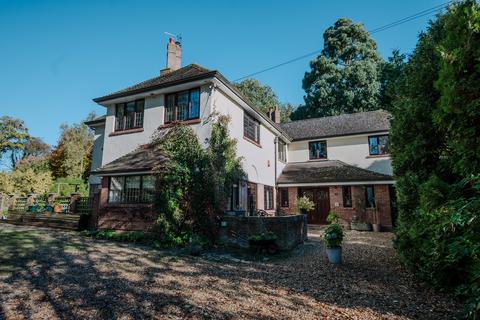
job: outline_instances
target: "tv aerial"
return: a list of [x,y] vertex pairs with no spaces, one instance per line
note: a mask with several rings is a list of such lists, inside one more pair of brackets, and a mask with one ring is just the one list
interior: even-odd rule
[[164,34],[169,36],[175,38],[175,41],[179,43],[180,45],[182,41],[182,37],[181,34],[175,34],[168,32],[164,32]]

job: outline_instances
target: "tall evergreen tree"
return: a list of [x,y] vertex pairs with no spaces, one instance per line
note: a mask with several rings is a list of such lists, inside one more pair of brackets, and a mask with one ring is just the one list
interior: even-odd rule
[[380,65],[382,60],[377,50],[377,45],[363,25],[354,23],[349,18],[339,18],[334,25],[326,30],[323,36],[324,40],[324,48],[319,56],[310,62],[311,71],[305,73],[302,86],[306,93],[304,97],[305,105],[297,109],[292,115],[292,119],[296,119],[318,117],[378,109],[379,105],[380,86],[379,79]]
[[383,63],[381,67],[380,78],[380,104],[383,110],[391,111],[393,107],[392,105],[393,101],[398,95],[396,88],[404,73],[406,62],[406,55],[401,53],[398,49],[394,49],[392,53],[388,60]]

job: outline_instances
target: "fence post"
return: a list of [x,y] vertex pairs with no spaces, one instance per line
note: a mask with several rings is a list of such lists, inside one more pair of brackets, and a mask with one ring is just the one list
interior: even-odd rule
[[71,193],[70,198],[69,209],[70,213],[77,213],[77,204],[80,197],[80,193],[76,192],[75,193]]
[[8,203],[7,202],[8,211],[14,211],[15,207],[16,195],[14,194],[9,194]]
[[35,202],[36,197],[37,196],[33,193],[27,195],[26,206],[27,211],[31,211],[29,209],[33,206]]
[[53,204],[55,200],[55,198],[59,195],[55,193],[49,193],[47,196],[46,203],[49,205],[53,206]]

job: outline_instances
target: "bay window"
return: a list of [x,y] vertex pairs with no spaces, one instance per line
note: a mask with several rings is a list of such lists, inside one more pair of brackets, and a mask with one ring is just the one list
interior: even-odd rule
[[110,177],[109,193],[108,202],[111,203],[150,203],[154,200],[155,184],[155,177],[151,175],[130,175],[128,176],[114,176]]

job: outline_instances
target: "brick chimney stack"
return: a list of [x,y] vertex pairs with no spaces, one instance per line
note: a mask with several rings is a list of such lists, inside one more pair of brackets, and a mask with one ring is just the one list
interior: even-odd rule
[[181,43],[178,41],[174,41],[174,39],[173,38],[169,38],[169,42],[167,46],[167,51],[166,68],[161,70],[160,74],[162,75],[179,69],[181,68],[181,60],[182,52]]
[[280,111],[278,106],[275,106],[275,108],[271,107],[270,107],[268,112],[267,113],[268,117],[274,122],[276,123],[280,123],[281,122]]

